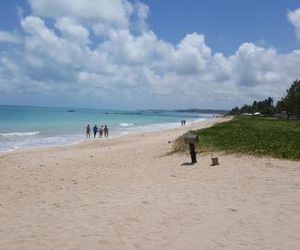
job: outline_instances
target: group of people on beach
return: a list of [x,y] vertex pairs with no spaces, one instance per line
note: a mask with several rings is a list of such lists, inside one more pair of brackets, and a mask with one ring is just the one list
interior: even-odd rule
[[[109,131],[107,125],[104,126],[102,125],[98,128],[96,124],[95,124],[93,128],[93,134],[95,139],[97,135],[98,132],[99,134],[99,138],[108,138],[109,134]],[[89,138],[90,138],[91,132],[91,128],[89,123],[86,128],[86,137]]]
[[181,120],[181,126],[184,126],[186,124],[186,120]]

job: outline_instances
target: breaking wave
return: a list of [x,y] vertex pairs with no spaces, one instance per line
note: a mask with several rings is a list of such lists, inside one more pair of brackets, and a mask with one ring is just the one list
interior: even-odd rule
[[39,134],[39,131],[35,131],[33,132],[18,132],[4,133],[0,133],[0,137],[25,137],[34,136]]
[[134,126],[134,123],[121,123],[118,125],[125,127]]

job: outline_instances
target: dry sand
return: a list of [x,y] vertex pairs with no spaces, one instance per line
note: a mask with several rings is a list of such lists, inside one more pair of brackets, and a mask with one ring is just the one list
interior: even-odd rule
[[[173,249],[300,249],[300,163],[275,159],[230,155],[218,155],[221,165],[212,168],[209,155],[198,155],[198,163],[192,166],[182,164],[190,161],[189,155],[184,154],[164,155],[171,150],[172,142],[188,128],[182,128],[159,132],[126,136],[121,138],[83,143],[77,146],[17,151],[0,155],[0,249]],[[202,127],[209,126],[213,122],[202,122],[193,126]]]

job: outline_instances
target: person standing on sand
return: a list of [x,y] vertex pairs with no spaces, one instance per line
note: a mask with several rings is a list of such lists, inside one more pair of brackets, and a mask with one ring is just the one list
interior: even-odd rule
[[86,128],[86,137],[89,138],[90,138],[90,131],[91,133],[90,129],[90,125],[88,124]]
[[108,129],[107,125],[106,124],[104,127],[104,137],[107,138],[108,138],[108,132],[109,134]]
[[98,128],[96,124],[93,128],[94,138],[96,138],[96,135],[98,131]]
[[102,138],[103,136],[103,130],[104,132],[103,127],[101,124],[101,127],[99,129],[99,138]]

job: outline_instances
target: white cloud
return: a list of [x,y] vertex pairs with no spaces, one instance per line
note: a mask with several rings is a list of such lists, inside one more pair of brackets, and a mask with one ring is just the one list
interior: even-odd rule
[[189,34],[184,37],[180,43],[168,53],[164,63],[166,68],[170,67],[169,69],[180,74],[195,74],[207,71],[207,68],[210,63],[211,57],[211,50],[205,43],[205,39],[204,35],[193,33],[194,34]]
[[297,9],[293,11],[289,11],[288,14],[288,19],[295,28],[296,35],[299,41],[300,41],[300,8],[298,9]]
[[[25,35],[17,50],[0,52],[0,86],[3,91],[14,93],[25,93],[29,96],[37,96],[41,99],[50,97],[63,101],[57,105],[63,105],[64,100],[78,104],[86,105],[98,103],[105,103],[109,106],[128,108],[157,107],[202,107],[225,108],[271,95],[277,99],[284,94],[285,90],[295,78],[299,78],[300,50],[280,55],[274,48],[259,47],[252,43],[243,43],[234,54],[227,57],[219,52],[214,53],[206,43],[204,34],[195,33],[187,34],[176,46],[159,38],[147,25],[148,7],[141,3],[132,4],[126,1],[63,1],[29,0],[34,12],[20,21]],[[46,22],[45,17],[53,18],[52,26]],[[100,6],[107,7],[105,14]]]
[[57,0],[29,0],[30,5],[33,11],[33,14],[42,17],[58,18],[67,16],[69,17],[87,20],[92,20],[105,22],[116,25],[121,26],[128,26],[128,17],[132,11],[132,5],[125,0],[63,0],[65,1]]
[[83,26],[73,19],[68,17],[63,17],[58,19],[55,25],[56,28],[61,32],[62,36],[68,39],[69,40],[74,40],[82,44],[88,44],[92,41],[89,40],[89,31]]
[[48,28],[45,23],[44,20],[38,17],[28,16],[24,20],[20,21],[24,31],[27,35],[25,38],[25,46],[26,50],[25,53],[32,53],[38,56],[43,56],[48,57],[57,62],[57,63],[70,64],[74,61],[74,59],[80,60],[82,53],[86,53],[85,49],[80,48],[79,43],[81,46],[82,39],[88,40],[88,34],[84,34],[84,28],[79,26],[77,27],[78,36],[76,39],[73,38],[71,30],[74,30],[74,25],[69,27],[69,30],[63,29],[62,25],[59,26],[61,29],[62,34],[68,37],[58,36],[55,31],[55,30]]
[[3,42],[12,43],[16,43],[16,44],[21,42],[21,39],[16,35],[9,32],[4,31],[0,31],[0,43]]
[[146,5],[140,2],[138,2],[137,4],[136,2],[135,8],[137,13],[138,21],[138,26],[139,30],[143,32],[143,31],[147,30],[148,26],[146,21],[147,21],[148,16],[149,12],[149,7]]

